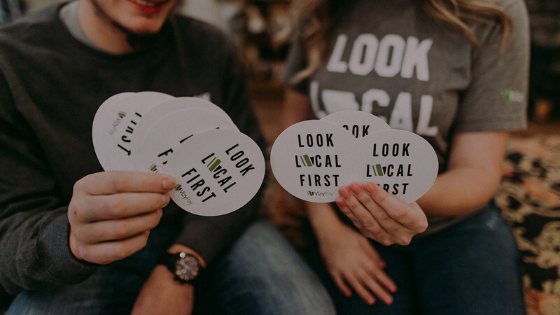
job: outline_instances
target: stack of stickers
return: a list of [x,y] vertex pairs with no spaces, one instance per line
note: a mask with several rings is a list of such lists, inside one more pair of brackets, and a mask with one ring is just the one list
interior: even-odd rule
[[411,132],[393,129],[383,120],[369,113],[358,111],[342,111],[328,115],[319,120],[304,121],[289,127],[280,134],[273,145],[270,158],[272,170],[279,184],[291,194],[300,199],[312,202],[333,202],[338,195],[338,188],[353,182],[372,182],[378,185],[405,203],[414,202],[428,191],[433,184],[438,174],[438,159],[432,146],[423,138]]
[[107,171],[133,171],[169,174],[176,179],[177,185],[170,193],[172,200],[186,211],[203,216],[217,216],[237,210],[251,200],[259,189],[264,179],[265,167],[264,157],[258,145],[250,138],[242,133],[223,110],[209,101],[192,97],[176,97],[156,92],[140,92],[136,93],[120,93],[109,98],[100,106],[94,118],[92,132],[94,149],[101,165]]

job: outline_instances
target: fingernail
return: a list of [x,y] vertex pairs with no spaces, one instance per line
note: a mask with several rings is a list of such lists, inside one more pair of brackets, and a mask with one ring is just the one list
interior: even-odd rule
[[343,186],[339,188],[339,194],[345,199],[346,199],[350,198],[350,194],[347,187],[345,186]]
[[338,197],[335,200],[335,202],[339,208],[343,208],[345,204],[342,198]]
[[350,186],[350,188],[355,194],[359,194],[362,190],[361,185],[360,185],[356,183],[352,183]]
[[173,188],[174,184],[174,180],[170,180],[169,178],[164,178],[162,181],[162,186],[164,190],[171,190]]
[[372,305],[375,303],[375,299],[373,298],[368,298],[367,300],[367,304]]
[[168,195],[166,194],[162,194],[163,207],[167,206],[170,200],[168,199],[170,199]]
[[385,304],[389,305],[393,303],[393,298],[391,297],[386,297],[384,300]]
[[370,182],[366,183],[364,187],[365,187],[366,191],[370,194],[373,194],[376,190],[377,189],[376,184],[374,184]]

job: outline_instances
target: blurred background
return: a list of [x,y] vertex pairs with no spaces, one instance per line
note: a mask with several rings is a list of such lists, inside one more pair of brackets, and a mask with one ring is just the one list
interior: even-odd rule
[[[503,166],[503,182],[494,199],[514,231],[522,256],[523,275],[525,298],[528,315],[560,315],[560,0],[525,0],[529,11],[531,31],[531,64],[528,113],[529,119],[529,129],[512,134]],[[270,147],[282,130],[281,117],[283,91],[281,80],[284,63],[290,43],[291,24],[289,14],[290,0],[184,0],[177,10],[182,14],[192,16],[215,25],[231,36],[239,47],[239,54],[246,69],[251,104],[254,109],[266,139]],[[280,190],[270,171],[261,212],[277,226],[299,251],[306,251],[301,235],[301,228],[307,221],[300,201]],[[8,23],[60,0],[1,0],[0,25]]]
[[[289,47],[291,27],[289,15],[290,0],[184,0],[177,9],[179,13],[195,17],[215,25],[231,36],[238,44],[240,56],[246,67],[251,98],[260,118],[264,119],[263,129],[267,138],[272,140],[280,132],[277,119],[269,120],[269,118],[277,116],[282,96],[282,86],[280,80],[284,62]],[[560,118],[560,0],[525,0],[530,14],[532,43],[531,48],[531,73],[528,114],[531,119],[531,131],[559,130],[557,122]],[[1,23],[8,23],[24,15],[61,0],[1,0]],[[263,106],[266,112],[262,112]]]

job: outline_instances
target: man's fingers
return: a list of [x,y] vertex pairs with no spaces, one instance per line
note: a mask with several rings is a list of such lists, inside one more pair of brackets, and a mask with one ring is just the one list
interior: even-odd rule
[[162,210],[160,210],[124,219],[114,220],[108,220],[85,224],[81,229],[74,229],[75,237],[81,242],[88,244],[92,244],[110,241],[124,240],[148,230],[155,228],[159,223],[162,216]]
[[135,253],[140,250],[146,245],[150,231],[145,231],[141,233],[124,240],[110,242],[106,242],[84,246],[79,246],[79,252],[81,257],[76,257],[78,258],[93,263],[104,265],[114,261],[123,259]]
[[161,193],[170,191],[175,185],[175,181],[172,176],[164,174],[155,174],[136,172],[111,171],[109,172],[102,172],[88,175],[77,182],[74,187],[75,192],[77,191],[92,195],[111,195],[120,193],[137,192],[148,192]]
[[88,197],[76,202],[71,202],[69,206],[69,219],[71,223],[78,222],[94,222],[106,220],[112,220],[131,217],[152,212],[165,207],[169,202],[170,198],[168,193],[124,193],[116,195]]

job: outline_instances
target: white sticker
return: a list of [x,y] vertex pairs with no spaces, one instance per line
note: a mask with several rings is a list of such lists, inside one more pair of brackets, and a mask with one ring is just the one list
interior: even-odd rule
[[213,130],[194,135],[177,147],[167,164],[166,171],[176,179],[177,185],[170,193],[172,200],[183,209],[191,213],[204,216],[216,216],[225,214],[235,211],[251,200],[258,191],[262,184],[265,172],[265,164],[262,152],[257,144],[249,137],[239,132],[233,132],[229,130]]
[[144,138],[143,142],[134,141],[131,148],[134,167],[136,171],[157,173],[158,172],[165,172],[163,169],[176,148],[183,142],[195,134],[215,129],[224,129],[239,132],[239,130],[229,117],[214,111],[203,109],[184,109],[170,114],[163,118],[153,125]]
[[[135,93],[131,92],[122,92],[114,95],[105,100],[100,106],[97,111],[95,117],[108,116],[114,105]],[[95,136],[92,136],[92,140],[96,154],[100,163],[105,170],[109,167],[108,162],[108,158],[100,155],[104,154],[101,149],[102,145],[98,142],[100,142],[102,137],[93,135]],[[98,130],[100,130],[103,126],[104,121],[100,118],[94,119],[92,130]],[[123,119],[120,117],[124,113],[120,113],[118,119],[112,124],[118,124],[120,123],[119,119]],[[97,133],[94,131],[93,134]]]
[[115,102],[110,98],[100,106],[94,118],[92,131],[93,143],[96,154],[104,170],[109,171],[113,170],[130,171],[134,170],[130,156],[131,152],[131,144],[133,137],[134,130],[140,121],[144,113],[157,104],[164,102],[174,98],[171,96],[163,93],[155,92],[139,92],[127,96]]
[[145,136],[157,121],[170,114],[181,110],[198,108],[210,110],[223,115],[229,119],[230,119],[226,112],[215,104],[197,97],[177,97],[177,98],[164,102],[152,108],[144,114],[141,121],[134,132],[135,141],[143,142]]
[[373,182],[407,204],[415,201],[425,194],[432,186],[438,174],[438,160],[435,152],[431,145],[423,138],[411,132],[391,129],[376,132],[358,140],[359,155],[363,157],[362,161],[356,164],[361,174],[361,183]]
[[301,122],[291,126],[280,134],[273,145],[270,158],[272,170],[279,184],[291,194],[298,198],[312,202],[333,202],[338,195],[338,187],[350,184],[352,180],[357,178],[355,165],[359,156],[355,145],[357,141],[352,135],[335,124],[321,121],[314,120]]
[[337,124],[352,133],[357,138],[362,138],[374,132],[382,130],[392,129],[384,120],[372,114],[366,112],[351,110],[346,110],[344,111],[340,111],[333,113],[321,118],[321,121],[325,121]]

